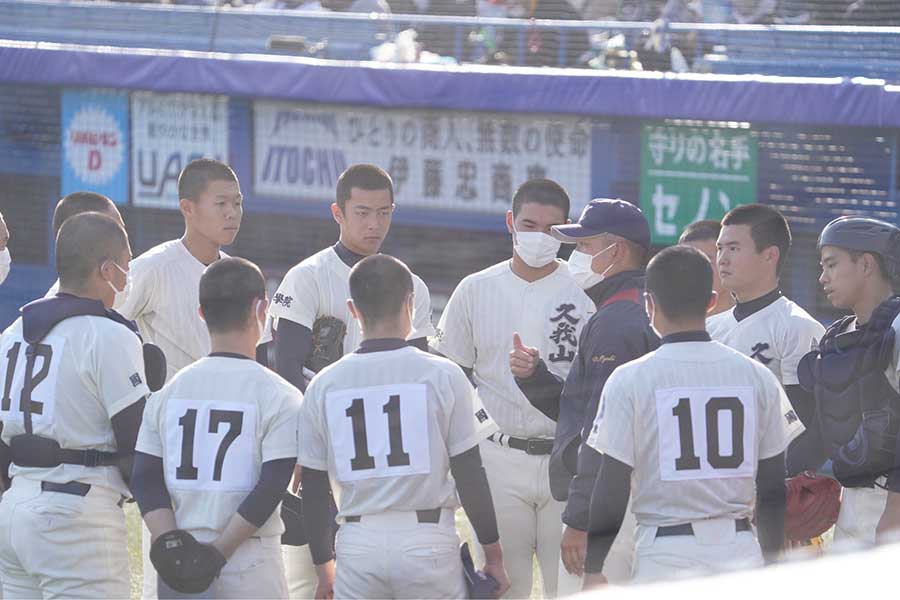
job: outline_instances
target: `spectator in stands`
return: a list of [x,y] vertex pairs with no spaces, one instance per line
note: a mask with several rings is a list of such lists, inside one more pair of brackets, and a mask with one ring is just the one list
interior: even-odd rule
[[573,0],[572,5],[580,14],[583,20],[615,20],[622,5],[622,0]]
[[844,15],[842,24],[865,26],[892,26],[900,24],[900,2],[896,0],[857,0],[849,4]]
[[[390,10],[394,14],[420,14],[438,16],[471,17],[476,16],[476,7],[475,0],[387,0]],[[457,56],[457,31],[452,27],[435,25],[417,28],[418,42],[422,45],[422,49],[444,56],[454,56],[460,59],[466,58],[468,54],[466,42],[469,36],[469,31],[460,32],[463,44],[461,49],[463,56]]]
[[733,4],[733,14],[735,22],[739,24],[770,24],[774,23],[777,6],[777,0],[732,0]]

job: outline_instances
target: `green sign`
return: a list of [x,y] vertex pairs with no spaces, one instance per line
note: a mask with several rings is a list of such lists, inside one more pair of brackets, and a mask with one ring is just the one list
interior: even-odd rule
[[641,138],[641,158],[640,205],[650,223],[652,243],[662,245],[677,243],[680,234],[687,225],[702,219],[721,219],[732,207],[756,201],[757,163],[757,142],[748,129],[702,127],[654,124],[643,126]]

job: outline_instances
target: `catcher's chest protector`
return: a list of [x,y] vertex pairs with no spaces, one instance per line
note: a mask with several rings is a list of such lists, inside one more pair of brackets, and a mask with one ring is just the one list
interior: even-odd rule
[[819,350],[812,351],[802,359],[798,369],[798,377],[803,388],[814,393],[816,404],[816,415],[822,435],[825,451],[835,464],[835,474],[845,487],[871,486],[875,479],[893,467],[895,440],[900,422],[900,397],[891,386],[885,374],[893,355],[895,333],[891,326],[900,309],[900,297],[895,296],[880,304],[866,326],[858,331],[843,333],[853,318],[846,317],[834,323],[826,332],[821,341]]

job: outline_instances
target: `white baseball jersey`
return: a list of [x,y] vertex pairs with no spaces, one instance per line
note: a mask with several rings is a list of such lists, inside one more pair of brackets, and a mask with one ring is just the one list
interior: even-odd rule
[[778,381],[768,370],[739,353],[716,342],[664,343],[659,349],[616,369],[604,385],[597,417],[587,443],[596,450],[632,467],[632,506],[638,525],[667,526],[713,518],[750,518],[754,510],[758,461],[779,455],[804,429]]
[[59,289],[60,283],[58,278],[54,283],[49,289],[44,296],[45,299],[50,298],[57,295]]
[[[56,440],[64,449],[116,452],[117,446],[110,419],[150,393],[144,381],[144,368],[141,342],[136,334],[123,325],[104,317],[78,315],[59,322],[40,343],[32,381],[33,433]],[[0,408],[0,419],[3,423],[2,440],[8,445],[12,437],[25,433],[20,397],[25,380],[27,343],[23,340],[21,317],[0,336],[0,377],[5,391]],[[10,476],[60,483],[75,481],[110,488],[123,495],[131,495],[117,467],[92,467],[65,464],[52,468],[10,467]]]
[[[350,312],[346,301],[350,299],[349,278],[351,267],[342,261],[332,246],[307,258],[288,271],[278,288],[270,304],[268,314],[274,321],[275,330],[278,318],[284,318],[311,329],[319,317],[334,317],[344,322],[347,329],[343,344],[345,354],[354,351],[362,340],[362,331]],[[431,320],[431,304],[428,288],[420,278],[413,273],[415,301],[413,321],[413,330],[408,339],[417,339],[434,335],[434,330]]]
[[[302,399],[301,393],[278,375],[250,359],[216,355],[201,359],[182,370],[158,392],[153,394],[145,409],[136,449],[141,452],[162,458],[166,485],[172,499],[178,527],[189,531],[201,541],[210,541],[219,535],[248,494],[257,485],[263,462],[297,457],[297,417]],[[280,535],[284,528],[277,509],[255,535],[262,537]]]
[[[209,335],[205,324],[199,316],[199,281],[206,267],[192,255],[180,240],[172,240],[156,246],[130,262],[132,289],[123,304],[115,306],[116,310],[128,319],[136,321],[145,341],[159,346],[167,359],[167,379],[171,378],[176,372],[208,354],[210,350]],[[227,257],[221,251],[220,258]]]
[[459,366],[446,359],[407,346],[394,350],[349,354],[320,372],[310,383],[300,412],[298,461],[302,466],[329,472],[341,520],[348,515],[378,514],[386,511],[407,511],[458,507],[455,484],[449,472],[449,459],[471,449],[498,429],[475,395],[471,385]]
[[513,348],[513,333],[518,331],[524,344],[538,349],[549,370],[564,380],[570,369],[575,355],[581,330],[595,309],[595,305],[571,277],[564,261],[552,274],[533,282],[527,282],[513,273],[508,260],[464,278],[456,288],[442,314],[436,333],[430,344],[434,349],[463,367],[472,368],[478,396],[504,434],[525,437],[553,437],[556,424],[532,406],[518,387],[509,367],[509,353]]
[[769,305],[738,321],[734,315],[735,308],[707,319],[708,332],[713,339],[754,359],[767,367],[783,385],[798,385],[797,370],[800,359],[817,346],[824,332],[824,327],[797,304],[782,296]]

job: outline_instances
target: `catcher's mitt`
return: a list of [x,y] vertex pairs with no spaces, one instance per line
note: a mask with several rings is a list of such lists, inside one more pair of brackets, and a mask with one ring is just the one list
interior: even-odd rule
[[163,534],[151,545],[150,558],[162,581],[175,591],[185,594],[196,594],[207,590],[220,572],[227,561],[221,553],[209,544],[202,544],[186,531],[176,529]]
[[821,535],[835,524],[840,509],[841,485],[833,479],[825,476],[818,477],[804,473],[787,480],[787,489],[785,515],[785,535],[789,541],[806,541]]
[[304,366],[315,373],[336,361],[343,356],[343,343],[346,332],[346,326],[344,322],[334,317],[320,317],[314,323],[312,333],[312,351]]

